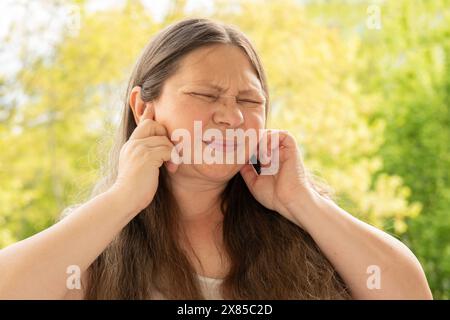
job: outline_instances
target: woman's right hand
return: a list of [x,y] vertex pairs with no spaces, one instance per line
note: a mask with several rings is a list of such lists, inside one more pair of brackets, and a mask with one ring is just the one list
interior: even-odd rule
[[[169,161],[171,157],[174,146],[168,137],[167,131],[165,127],[154,120],[154,114],[151,106],[147,106],[141,118],[140,122],[131,135],[129,139],[122,147],[120,152],[118,174],[117,178],[111,189],[115,192],[119,192],[122,197],[124,196],[128,203],[137,213],[146,208],[153,198],[157,190],[158,185],[159,169],[166,161],[166,168],[171,172],[175,172],[178,167],[175,163]],[[178,156],[178,152],[173,152],[174,156]]]

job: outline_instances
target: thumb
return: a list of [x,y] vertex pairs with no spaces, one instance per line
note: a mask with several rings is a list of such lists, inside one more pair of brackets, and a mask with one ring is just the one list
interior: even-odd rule
[[178,165],[169,160],[170,161],[166,161],[164,164],[166,168],[169,172],[174,173],[178,170]]
[[258,175],[252,164],[246,164],[240,169],[240,173],[245,182],[249,188],[252,188],[258,177]]
[[177,149],[175,145],[171,153],[171,160],[164,162],[164,164],[166,168],[169,172],[174,173],[178,170],[179,164],[181,164],[182,160],[182,159],[179,154]]

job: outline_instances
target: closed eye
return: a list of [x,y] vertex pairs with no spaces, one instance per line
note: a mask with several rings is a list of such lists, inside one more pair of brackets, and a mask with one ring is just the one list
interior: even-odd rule
[[[213,94],[194,92],[189,92],[188,94],[194,97],[196,97],[209,102],[216,102],[219,98],[219,96]],[[236,102],[240,104],[243,104],[247,106],[259,106],[264,104],[264,102],[256,100],[245,98],[237,98]]]
[[206,99],[214,101],[218,99],[218,97],[214,95],[201,93],[194,92],[190,92],[192,93],[188,93],[192,96],[194,96],[202,98],[206,98]]
[[246,99],[238,99],[238,101],[237,99],[238,103],[248,103],[258,105],[264,104],[262,102],[254,100]]

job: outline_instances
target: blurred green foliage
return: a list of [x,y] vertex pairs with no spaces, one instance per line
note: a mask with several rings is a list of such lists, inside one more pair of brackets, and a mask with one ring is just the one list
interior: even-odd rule
[[408,232],[402,235],[402,240],[414,251],[425,267],[427,276],[436,298],[450,298],[450,1],[393,1],[383,8],[383,31],[366,39],[361,55],[365,62],[365,67],[361,69],[360,80],[367,81],[364,89],[379,96],[377,117],[386,119],[385,141],[380,149],[380,154],[384,160],[383,172],[400,175],[405,183],[411,190],[411,200],[420,202],[423,207],[421,214],[413,219],[406,219]]
[[[380,2],[381,29],[369,29],[367,25],[369,1],[319,1],[315,2],[277,1],[217,1],[211,17],[237,25],[252,39],[261,55],[268,74],[272,105],[271,126],[286,128],[295,134],[305,153],[305,162],[335,189],[339,204],[354,215],[402,239],[418,257],[424,267],[435,298],[449,298],[450,286],[450,113],[450,1],[418,1],[399,0]],[[135,60],[152,35],[167,24],[188,16],[205,16],[200,12],[185,13],[185,1],[173,1],[169,15],[157,22],[139,2],[129,1],[124,7],[92,12],[81,10],[81,27],[76,34],[63,37],[49,56],[33,59],[28,56],[26,63],[13,80],[0,80],[0,94],[4,95],[13,87],[19,87],[25,99],[0,99],[0,248],[31,235],[49,226],[65,207],[87,199],[89,190],[98,175],[99,166],[111,142],[121,108],[126,81]],[[82,9],[84,2],[76,2]]]

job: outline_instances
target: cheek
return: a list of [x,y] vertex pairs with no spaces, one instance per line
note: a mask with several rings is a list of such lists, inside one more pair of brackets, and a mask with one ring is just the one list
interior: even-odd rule
[[262,129],[265,127],[265,117],[264,113],[260,112],[246,112],[248,113],[244,113],[244,125],[246,129],[253,129],[257,130]]
[[194,121],[201,121],[205,124],[208,120],[210,116],[203,110],[195,106],[190,106],[179,102],[171,104],[159,105],[155,108],[155,120],[166,128],[170,135],[174,130],[179,129],[185,129],[193,133]]
[[193,137],[194,129],[194,123],[200,121],[200,126],[204,132],[206,126],[209,122],[210,116],[203,113],[196,113],[195,110],[190,110],[189,112],[185,111],[183,113],[179,112],[174,113],[165,120],[163,124],[165,125],[167,129],[170,133],[177,129],[186,129]]
[[201,121],[206,125],[212,116],[211,112],[203,106],[193,103],[192,100],[181,97],[178,98],[167,99],[162,103],[155,106],[155,120],[166,126],[171,131],[178,128],[184,128],[189,130],[193,129],[194,121]]

